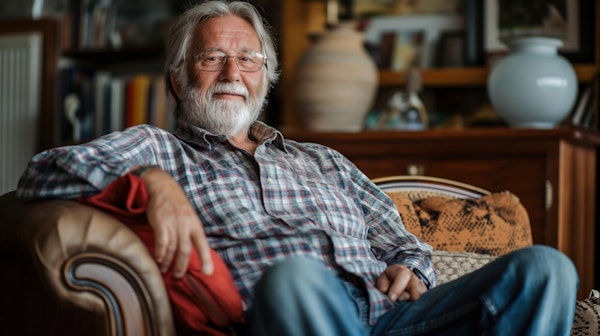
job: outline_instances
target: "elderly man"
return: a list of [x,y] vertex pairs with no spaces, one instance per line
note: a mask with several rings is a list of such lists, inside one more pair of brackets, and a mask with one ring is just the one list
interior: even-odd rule
[[434,334],[556,335],[570,332],[577,286],[576,272],[570,261],[556,250],[537,246],[503,256],[479,271],[436,288],[430,247],[406,231],[392,201],[349,161],[334,150],[315,144],[293,142],[257,119],[269,90],[278,80],[278,66],[273,40],[256,9],[248,3],[209,1],[189,9],[176,22],[167,41],[166,79],[177,104],[175,115],[178,123],[173,134],[145,124],[107,135],[86,144],[49,150],[34,156],[18,185],[18,195],[28,199],[91,197],[125,174],[140,176],[148,193],[147,219],[154,231],[154,254],[161,271],[172,270],[175,277],[184,276],[191,253],[198,253],[205,274],[214,272],[209,250],[214,249],[227,265],[244,301],[246,323],[239,329],[252,335],[401,335]]

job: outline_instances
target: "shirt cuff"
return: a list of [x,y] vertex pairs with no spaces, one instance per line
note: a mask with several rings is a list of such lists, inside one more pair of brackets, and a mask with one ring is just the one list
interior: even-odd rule
[[431,286],[431,285],[429,280],[425,277],[419,269],[410,267],[409,268],[425,285],[429,290]]

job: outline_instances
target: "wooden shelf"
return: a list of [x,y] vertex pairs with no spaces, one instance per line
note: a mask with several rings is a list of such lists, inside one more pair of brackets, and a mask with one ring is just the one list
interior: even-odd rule
[[164,46],[143,46],[136,48],[131,47],[120,49],[101,49],[79,50],[67,50],[63,52],[63,56],[69,58],[80,60],[83,60],[95,63],[102,64],[117,62],[138,62],[142,59],[154,59],[163,57],[164,53]]
[[[482,67],[471,67],[467,68],[447,68],[423,69],[421,72],[424,87],[453,87],[480,86],[485,84],[487,80],[489,69]],[[404,85],[404,72],[386,70],[382,70],[379,75],[379,87],[395,87]]]
[[[486,85],[490,70],[490,67],[458,67],[454,68],[446,68],[424,69],[421,71],[424,87],[480,87]],[[404,72],[385,70],[379,72],[379,87],[394,87],[404,85]],[[581,64],[574,67],[580,83],[590,83],[599,70],[594,64]]]

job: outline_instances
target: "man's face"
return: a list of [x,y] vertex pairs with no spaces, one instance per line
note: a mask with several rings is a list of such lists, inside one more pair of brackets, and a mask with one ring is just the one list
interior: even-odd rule
[[200,69],[196,62],[192,61],[195,55],[209,51],[219,51],[231,56],[237,55],[241,52],[261,52],[261,45],[257,35],[252,26],[243,19],[231,16],[210,19],[197,27],[188,52],[186,66],[188,80],[181,95],[184,119],[206,129],[211,132],[233,136],[246,131],[250,124],[257,118],[264,103],[267,89],[266,67],[256,72],[243,72],[238,69],[234,58],[228,58],[226,63],[220,71],[204,71]]

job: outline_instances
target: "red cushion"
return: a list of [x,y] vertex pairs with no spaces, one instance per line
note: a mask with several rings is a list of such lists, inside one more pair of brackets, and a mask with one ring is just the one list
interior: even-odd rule
[[[175,278],[170,270],[162,275],[171,303],[174,317],[179,326],[204,335],[227,335],[230,325],[243,323],[243,310],[241,297],[238,290],[226,265],[217,253],[211,250],[214,267],[214,273],[210,276],[205,275],[201,270],[199,258],[194,250],[190,258],[187,271],[184,277],[180,279]],[[123,222],[139,236],[153,256],[154,249],[154,238],[153,231],[146,218],[146,210],[148,195],[144,184],[140,178],[132,174],[127,174],[109,185],[105,190],[95,196],[77,200],[107,212]]]

